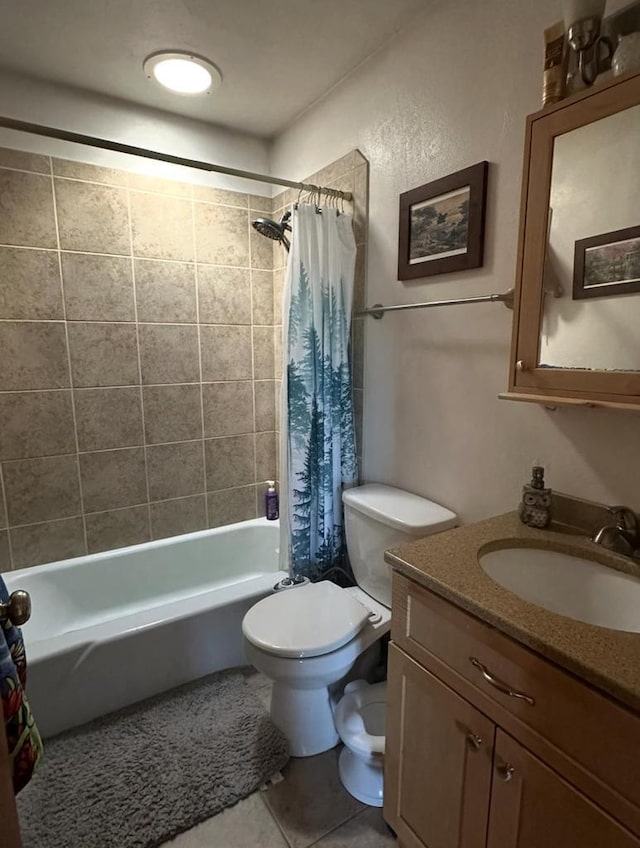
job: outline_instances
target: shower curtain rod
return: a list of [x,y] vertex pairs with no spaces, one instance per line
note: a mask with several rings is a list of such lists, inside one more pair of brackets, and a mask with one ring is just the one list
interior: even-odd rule
[[386,312],[399,311],[455,305],[495,302],[502,302],[508,309],[513,309],[514,299],[514,288],[503,293],[464,298],[445,300],[387,306],[380,304],[376,304],[357,313],[355,317],[361,317],[370,316],[376,319],[382,319]]
[[138,156],[154,160],[188,167],[209,172],[214,172],[244,179],[293,188],[314,193],[320,192],[349,201],[353,199],[351,192],[344,192],[337,189],[284,179],[201,161],[189,159],[118,142],[27,122],[0,115],[0,127],[65,141],[77,143],[101,149]]

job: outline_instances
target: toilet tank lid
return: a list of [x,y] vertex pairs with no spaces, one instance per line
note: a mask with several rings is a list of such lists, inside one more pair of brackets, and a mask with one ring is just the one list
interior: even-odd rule
[[381,522],[386,525],[413,534],[428,535],[457,526],[458,520],[455,513],[440,505],[422,497],[387,485],[370,483],[343,491],[343,504]]

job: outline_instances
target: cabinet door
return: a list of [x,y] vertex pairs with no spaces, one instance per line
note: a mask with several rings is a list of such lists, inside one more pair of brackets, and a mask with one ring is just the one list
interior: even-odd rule
[[385,756],[385,819],[395,830],[403,848],[485,848],[492,768],[492,757],[495,727],[486,717],[392,644],[389,653],[387,740]]
[[640,848],[640,841],[621,825],[504,732],[498,728],[496,738],[487,848],[568,848],[573,845],[582,848]]
[[2,707],[0,703],[0,845],[4,848],[20,848],[21,844],[18,821],[13,789],[7,743],[2,716]]

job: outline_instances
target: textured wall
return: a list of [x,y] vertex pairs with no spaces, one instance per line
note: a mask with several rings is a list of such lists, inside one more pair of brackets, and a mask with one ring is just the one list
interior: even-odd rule
[[[367,301],[393,303],[488,293],[507,289],[514,284],[525,115],[539,109],[542,85],[543,29],[562,16],[557,0],[485,0],[435,1],[394,40],[278,138],[272,148],[272,171],[298,178],[356,146],[370,162],[370,185]],[[554,413],[533,405],[500,401],[496,396],[506,388],[512,315],[501,305],[482,305],[389,315],[379,322],[367,320],[365,344],[365,474],[368,479],[388,482],[439,500],[470,521],[514,507],[531,463],[536,457],[548,466],[548,480],[554,488],[609,502],[622,500],[640,508],[640,418],[637,413],[600,410],[560,410]],[[490,164],[485,268],[403,284],[396,281],[398,195],[402,192],[486,158]]]
[[275,408],[272,245],[250,228],[250,216],[271,210],[271,199],[2,149],[0,159],[0,570],[55,560],[255,517],[262,509],[265,480],[275,476]]

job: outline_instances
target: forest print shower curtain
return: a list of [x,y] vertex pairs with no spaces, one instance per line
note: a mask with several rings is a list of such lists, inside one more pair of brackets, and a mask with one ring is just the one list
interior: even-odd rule
[[351,217],[327,206],[318,212],[315,205],[299,204],[293,215],[293,232],[283,304],[283,334],[285,367],[282,394],[281,472],[281,549],[292,572],[316,580],[342,561],[345,546],[342,498],[343,489],[357,484],[357,469],[349,344],[356,252]]

